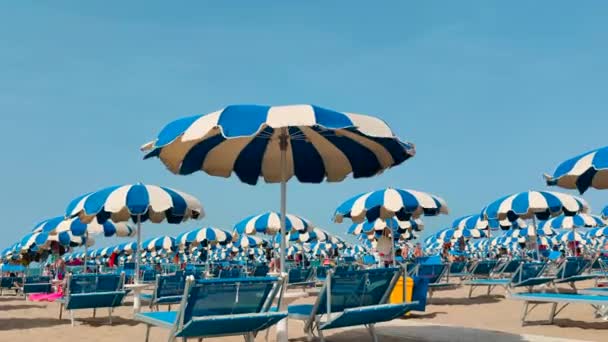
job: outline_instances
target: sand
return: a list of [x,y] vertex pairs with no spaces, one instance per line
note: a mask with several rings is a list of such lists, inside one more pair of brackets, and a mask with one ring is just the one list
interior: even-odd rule
[[[467,299],[467,288],[461,287],[456,289],[437,292],[425,313],[413,315],[406,319],[398,320],[380,325],[377,330],[381,341],[493,341],[561,341],[565,339],[589,341],[608,341],[608,322],[595,318],[590,306],[579,304],[570,305],[558,316],[552,326],[533,324],[522,328],[520,321],[522,302],[504,299],[504,291],[495,291],[496,295]],[[75,311],[76,327],[70,327],[69,315],[65,312],[62,320],[58,319],[59,304],[55,303],[40,303],[30,302],[9,295],[5,295],[0,298],[0,342],[63,341],[76,341],[80,340],[105,342],[126,341],[144,341],[145,326],[132,319],[132,310],[128,305],[117,308],[114,313],[114,321],[112,326],[107,325],[106,309],[98,310],[98,318],[92,318],[92,310],[83,310]],[[326,334],[328,341],[349,341],[370,340],[366,331],[360,328],[332,331]],[[289,328],[290,341],[305,341],[301,323],[290,319]],[[538,307],[529,317],[529,320],[544,320],[548,314],[549,306]],[[152,328],[151,341],[167,341],[168,331],[162,329]],[[204,341],[243,341],[240,337],[208,339]],[[314,298],[303,298],[295,303],[310,303]],[[257,340],[264,341],[263,333]],[[590,282],[579,287],[592,286]],[[274,340],[272,331],[270,340]]]

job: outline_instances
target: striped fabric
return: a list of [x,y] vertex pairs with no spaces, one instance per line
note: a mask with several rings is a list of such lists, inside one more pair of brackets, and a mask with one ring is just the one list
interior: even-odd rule
[[56,242],[60,245],[66,247],[75,247],[83,245],[86,241],[88,246],[94,245],[94,239],[90,238],[87,239],[82,236],[76,236],[69,232],[61,232],[53,235],[48,233],[40,232],[35,232],[25,235],[20,242],[21,247],[21,251],[25,252],[35,247],[42,250],[47,250],[51,248],[52,242]]
[[254,236],[245,235],[241,235],[232,243],[234,247],[241,249],[245,249],[268,245],[268,242],[258,237]]
[[[272,235],[280,232],[280,225],[281,221],[279,213],[270,211],[261,214],[248,217],[234,225],[234,230],[236,234],[241,235],[245,234],[248,235],[259,233]],[[286,214],[286,233],[295,232],[305,232],[312,229],[312,224],[307,220],[298,216],[290,214]]]
[[52,234],[59,232],[64,232],[68,231],[77,236],[84,236],[86,231],[90,235],[102,234],[106,237],[110,237],[115,235],[121,237],[131,237],[136,234],[136,230],[125,222],[115,223],[109,220],[101,224],[95,218],[89,223],[83,223],[78,217],[65,219],[66,218],[62,216],[57,217],[46,220],[36,225],[32,232],[44,232]]
[[204,213],[200,202],[192,196],[169,188],[138,183],[139,184],[116,186],[110,187],[78,197],[69,204],[66,210],[66,217],[79,217],[84,223],[89,223],[95,218],[102,223],[110,219],[115,222],[124,222],[131,219],[136,223],[139,216],[141,222],[150,221],[158,224],[166,219],[168,223],[180,223],[191,218],[196,219],[204,217]]
[[489,225],[488,221],[483,219],[482,215],[476,214],[478,215],[470,215],[461,217],[453,221],[452,228],[463,229],[483,229],[481,230],[488,229]]
[[587,152],[572,158],[560,164],[552,175],[545,175],[548,185],[555,185],[563,188],[572,189],[578,189],[581,194],[591,187],[598,189],[608,189],[608,146]]
[[545,191],[527,191],[506,196],[494,201],[482,210],[481,215],[487,219],[497,219],[501,220],[508,219],[513,222],[518,218],[531,218],[534,216],[541,220],[545,220],[553,216],[559,215],[563,213],[567,215],[573,215],[577,213],[588,211],[588,204],[581,198],[562,193]]
[[414,144],[401,142],[393,133],[386,123],[379,119],[364,115],[339,112],[311,105],[272,106],[254,105],[231,105],[221,110],[205,115],[199,115],[180,119],[170,123],[163,128],[156,139],[141,148],[147,152],[145,158],[158,157],[174,174],[190,174],[200,170],[214,176],[228,177],[234,172],[242,182],[254,185],[261,176],[268,183],[281,182],[280,155],[280,135],[287,137],[287,180],[295,176],[300,182],[313,183],[341,181],[351,174],[356,178],[373,176],[388,168],[401,164],[415,154]]
[[144,251],[153,252],[164,250],[165,251],[171,251],[175,250],[176,246],[176,240],[169,236],[162,236],[150,239],[142,242],[142,248]]
[[384,219],[395,217],[401,221],[407,221],[413,218],[417,218],[423,215],[427,216],[431,216],[448,213],[448,208],[446,202],[439,197],[426,193],[414,190],[387,188],[365,193],[353,197],[340,205],[336,210],[334,214],[334,220],[341,223],[344,217],[351,218],[354,222],[373,221],[379,218]]
[[586,214],[578,214],[571,216],[567,216],[561,215],[557,217],[548,220],[542,224],[542,227],[549,227],[555,229],[562,229],[581,228],[585,227],[590,228],[607,225],[606,224],[601,217],[594,215]]
[[436,234],[437,239],[444,241],[449,241],[461,238],[461,237],[465,239],[487,237],[483,230],[477,229],[462,229],[448,228],[440,231]]
[[228,243],[232,241],[232,235],[228,232],[224,230],[212,227],[205,227],[182,233],[175,238],[176,242],[180,247],[192,245],[203,245],[221,243],[219,244],[224,244]]

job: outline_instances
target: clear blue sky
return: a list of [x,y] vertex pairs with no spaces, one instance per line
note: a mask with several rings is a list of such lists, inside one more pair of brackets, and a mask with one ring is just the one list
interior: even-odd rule
[[[608,5],[605,1],[572,2],[568,1],[299,1],[186,1],[175,3],[148,1],[60,1],[43,4],[23,0],[0,5],[0,116],[2,153],[0,210],[3,220],[1,249],[20,238],[40,220],[62,214],[68,202],[77,195],[109,185],[139,181],[170,186],[195,194],[206,207],[207,217],[199,223],[181,226],[145,225],[144,237],[176,233],[205,224],[230,229],[240,218],[279,206],[279,185],[246,186],[235,179],[214,178],[202,173],[184,177],[171,175],[158,160],[142,161],[139,146],[151,139],[167,122],[182,116],[211,112],[231,103],[283,104],[312,103],[338,110],[372,114],[385,119],[402,139],[416,143],[418,156],[376,178],[321,185],[289,184],[288,211],[310,218],[315,224],[335,232],[345,232],[348,224],[332,224],[329,217],[340,202],[357,193],[388,186],[417,189],[440,195],[450,204],[451,216],[426,219],[426,234],[448,225],[454,217],[477,212],[487,203],[506,193],[544,188],[542,172],[551,172],[559,162],[586,150],[607,145]],[[608,192],[590,190],[586,197],[597,211],[608,203]],[[96,246],[104,246],[117,241],[99,238]]]

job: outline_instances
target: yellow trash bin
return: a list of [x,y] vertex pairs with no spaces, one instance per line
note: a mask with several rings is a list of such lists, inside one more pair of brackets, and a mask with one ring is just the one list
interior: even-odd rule
[[[394,289],[392,291],[390,297],[389,303],[394,304],[406,302],[411,302],[412,298],[414,282],[411,277],[405,277],[406,281],[405,282],[405,293],[404,291],[404,280],[403,282],[404,277],[400,277],[395,285]],[[406,295],[404,299],[404,294]]]

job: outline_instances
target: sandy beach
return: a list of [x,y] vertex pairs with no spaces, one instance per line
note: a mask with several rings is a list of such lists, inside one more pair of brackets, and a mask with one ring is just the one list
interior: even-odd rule
[[[591,341],[608,341],[608,322],[595,318],[591,307],[578,304],[567,307],[557,318],[553,326],[534,324],[522,327],[520,323],[522,303],[504,298],[504,292],[498,291],[492,297],[482,296],[468,300],[466,288],[462,287],[456,289],[437,292],[425,313],[414,314],[407,318],[380,325],[377,330],[381,341],[561,341],[568,340]],[[145,326],[132,319],[132,311],[129,305],[131,298],[127,298],[125,305],[115,310],[113,326],[107,325],[106,310],[99,310],[97,318],[92,318],[92,310],[75,311],[76,327],[70,327],[69,316],[65,313],[62,320],[58,319],[59,304],[55,303],[37,303],[6,295],[0,298],[0,341],[24,342],[33,340],[58,341],[69,341],[83,339],[102,342],[119,341],[144,341]],[[329,341],[369,340],[369,336],[363,328],[330,331],[326,335]],[[305,341],[301,322],[291,320],[289,324],[290,341]],[[546,319],[549,307],[538,307],[528,318],[532,321]],[[167,341],[168,330],[153,328],[150,341]],[[240,337],[208,339],[210,341],[243,341]],[[310,298],[300,299],[295,303],[309,303],[315,299]],[[265,336],[258,336],[257,340],[263,341]],[[269,339],[273,340],[273,331]],[[593,285],[589,283],[580,287]]]

